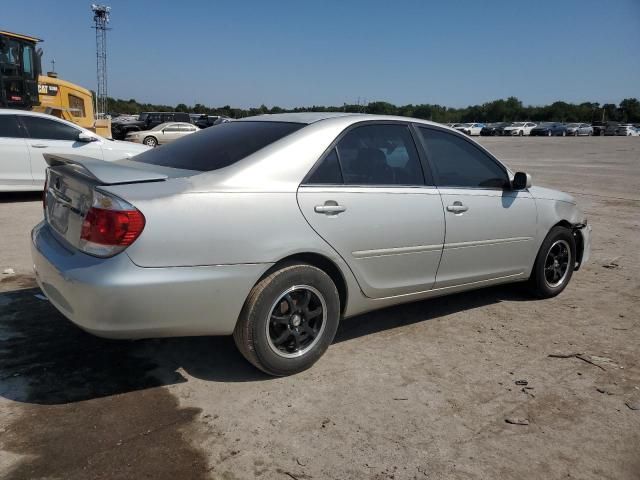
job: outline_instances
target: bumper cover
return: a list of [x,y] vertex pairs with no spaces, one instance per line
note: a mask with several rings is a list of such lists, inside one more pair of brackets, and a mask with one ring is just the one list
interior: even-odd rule
[[249,264],[156,268],[142,268],[134,264],[124,252],[111,258],[101,259],[67,249],[54,235],[44,221],[33,229],[31,247],[36,279],[43,292],[57,309],[66,317],[81,328],[95,335],[110,338],[140,338],[200,335],[226,335],[232,333],[243,305],[253,285],[272,264]]
[[583,224],[579,224],[573,225],[573,229],[581,234],[582,238],[582,253],[579,264],[577,265],[576,270],[578,270],[582,265],[586,263],[590,260],[591,252],[591,236],[592,229],[591,225],[585,223]]

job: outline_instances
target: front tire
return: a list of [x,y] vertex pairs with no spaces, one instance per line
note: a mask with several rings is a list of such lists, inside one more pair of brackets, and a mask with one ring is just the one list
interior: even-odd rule
[[236,345],[245,358],[256,367],[268,374],[276,376],[283,376],[298,373],[311,367],[325,352],[333,340],[340,320],[340,300],[337,288],[331,279],[324,271],[307,264],[291,264],[274,272],[259,282],[251,291],[241,313],[233,334]]
[[148,146],[151,147],[156,147],[158,144],[158,142],[156,138],[152,136],[147,136],[149,137],[145,137],[143,141],[143,144]]
[[556,296],[564,290],[571,279],[575,264],[576,254],[575,240],[570,229],[560,226],[555,226],[549,233],[543,242],[538,253],[529,282],[529,286],[532,294],[540,298],[550,298]]

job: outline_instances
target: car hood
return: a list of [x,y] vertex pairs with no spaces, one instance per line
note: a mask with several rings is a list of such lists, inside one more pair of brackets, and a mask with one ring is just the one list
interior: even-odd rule
[[152,148],[145,145],[124,141],[114,140],[108,140],[103,143],[103,148],[110,150],[126,152],[130,153],[134,155],[148,150]]
[[156,132],[158,131],[146,130],[136,130],[134,131],[128,132],[127,135],[143,135],[148,134],[152,132]]
[[576,203],[575,199],[570,195],[564,192],[552,189],[537,186],[533,186],[528,190],[535,199],[548,200],[553,200],[567,202],[575,205]]

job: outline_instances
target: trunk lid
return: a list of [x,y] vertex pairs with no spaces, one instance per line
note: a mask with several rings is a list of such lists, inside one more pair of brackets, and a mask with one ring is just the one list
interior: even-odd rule
[[73,247],[79,247],[82,225],[87,213],[93,204],[94,192],[97,187],[104,186],[148,182],[161,182],[173,177],[187,176],[196,172],[165,168],[125,160],[114,162],[109,162],[76,155],[43,154],[49,166],[47,170],[47,178],[44,195],[45,201],[44,213],[45,219],[57,236]]

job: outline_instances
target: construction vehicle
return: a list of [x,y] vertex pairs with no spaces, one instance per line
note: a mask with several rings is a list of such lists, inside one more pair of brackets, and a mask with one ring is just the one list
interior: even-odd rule
[[45,75],[41,75],[41,64],[42,50],[35,48],[41,40],[35,37],[0,30],[0,108],[12,108],[36,111],[53,115],[81,126],[107,138],[111,138],[111,127],[109,119],[95,119],[92,93],[88,90],[58,77],[55,72],[49,72]]

